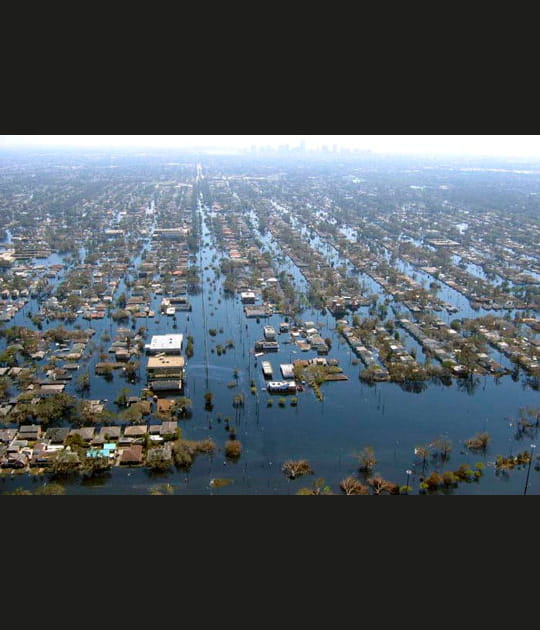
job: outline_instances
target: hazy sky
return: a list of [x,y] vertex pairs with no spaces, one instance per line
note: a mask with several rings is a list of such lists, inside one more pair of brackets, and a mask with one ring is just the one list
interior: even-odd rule
[[115,149],[126,147],[151,148],[202,147],[246,149],[254,145],[263,146],[270,145],[274,147],[282,145],[298,146],[303,140],[307,149],[319,147],[323,145],[367,149],[380,153],[470,155],[521,157],[540,157],[540,135],[534,135],[277,135],[56,135],[2,135],[0,139],[0,148],[21,147],[89,147]]

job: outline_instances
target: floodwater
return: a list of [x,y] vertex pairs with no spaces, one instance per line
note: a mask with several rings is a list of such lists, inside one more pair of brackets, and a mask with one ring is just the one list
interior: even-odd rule
[[[462,483],[450,492],[454,494],[522,494],[528,467],[517,468],[505,475],[495,474],[494,461],[498,454],[505,456],[527,450],[538,438],[536,431],[518,439],[515,427],[520,408],[538,406],[538,392],[532,389],[522,373],[515,380],[509,375],[496,380],[487,376],[472,381],[455,380],[448,386],[429,382],[422,391],[408,391],[396,383],[365,384],[357,378],[363,368],[336,330],[334,317],[309,308],[299,315],[303,321],[314,321],[324,339],[329,336],[332,346],[327,358],[336,358],[350,380],[322,384],[323,400],[319,401],[309,387],[297,394],[298,406],[291,406],[291,396],[284,396],[285,403],[280,407],[280,395],[267,394],[260,360],[270,360],[276,380],[281,378],[279,364],[316,356],[315,352],[302,352],[290,343],[289,334],[278,333],[279,351],[258,358],[254,356],[254,342],[263,337],[263,326],[270,323],[278,331],[282,315],[259,320],[245,318],[239,297],[225,297],[221,289],[223,277],[217,279],[211,267],[214,247],[203,247],[196,263],[203,269],[202,292],[190,296],[192,312],[177,312],[174,318],[162,316],[157,319],[138,320],[137,326],[146,325],[150,335],[176,332],[194,336],[194,356],[187,361],[184,394],[193,401],[193,417],[179,421],[184,437],[190,439],[212,438],[219,448],[213,456],[198,455],[189,471],[172,470],[158,475],[143,468],[114,469],[106,477],[85,482],[80,476],[64,482],[67,494],[147,494],[151,489],[167,483],[174,494],[294,494],[320,477],[338,495],[340,481],[351,474],[359,477],[355,455],[368,445],[374,447],[377,460],[375,471],[391,482],[406,484],[408,468],[413,471],[408,482],[418,494],[420,477],[434,470],[455,470],[461,464],[486,463],[484,474],[478,482]],[[111,382],[94,375],[95,355],[89,362],[80,361],[81,370],[89,370],[91,381],[90,399],[107,399],[107,408],[115,410],[114,400],[120,388],[129,385],[132,395],[138,395],[144,387],[147,357],[141,357],[140,381],[130,386],[117,370]],[[426,444],[443,435],[452,440],[453,448],[448,461],[442,466],[433,461],[424,469],[414,454],[415,447]],[[308,459],[316,474],[291,481],[280,470],[287,459]],[[0,479],[0,493],[19,487],[34,489],[45,480],[12,474]],[[223,447],[229,436],[226,426],[234,429],[244,449],[237,463],[226,460]],[[465,440],[484,430],[492,437],[486,453],[476,454],[464,448]],[[116,324],[106,319],[91,322],[97,332],[93,340],[99,347],[104,331],[114,336]],[[7,325],[31,325],[27,312],[37,308],[33,299]],[[300,291],[305,289],[302,275],[288,258],[282,264],[292,275]],[[527,494],[540,494],[540,476],[532,465]],[[465,309],[457,293],[443,289],[440,297]],[[212,411],[205,410],[203,395],[209,391],[214,394]],[[218,344],[224,345],[231,339],[235,345],[219,357],[215,350]],[[209,485],[213,478],[231,479],[231,484],[218,488]],[[242,392],[245,406],[235,409],[232,398]],[[80,319],[64,327],[87,326],[91,323]],[[202,243],[212,241],[203,222]],[[157,295],[150,306],[158,313],[161,296]],[[414,340],[405,335],[407,348],[414,347]],[[214,338],[208,334],[210,327],[219,331]],[[256,394],[250,392],[251,380],[255,382]],[[317,237],[313,246],[324,247]],[[75,393],[71,382],[65,391]],[[332,251],[336,264],[339,257]]]

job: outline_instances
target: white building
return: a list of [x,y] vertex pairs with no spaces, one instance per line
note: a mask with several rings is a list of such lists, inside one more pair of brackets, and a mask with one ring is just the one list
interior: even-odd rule
[[183,339],[183,334],[167,334],[165,335],[154,335],[151,340],[150,344],[145,344],[145,349],[151,354],[163,353],[168,354],[181,354]]

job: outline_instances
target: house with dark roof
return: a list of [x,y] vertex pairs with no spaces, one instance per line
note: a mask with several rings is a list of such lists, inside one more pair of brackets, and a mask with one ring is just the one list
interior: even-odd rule
[[89,442],[93,439],[95,432],[95,427],[81,427],[83,428],[69,430],[69,436],[79,435],[84,441]]
[[56,457],[58,452],[56,449],[48,450],[46,443],[41,442],[36,444],[33,450],[31,459],[30,460],[30,466],[37,466],[42,467],[49,466]]
[[69,433],[70,429],[66,427],[51,427],[46,430],[44,437],[52,444],[63,444]]
[[21,425],[18,431],[17,438],[23,440],[36,440],[40,438],[42,433],[41,425],[35,425]]
[[124,430],[124,437],[141,437],[145,435],[148,431],[148,425],[135,425],[133,426],[127,426]]
[[121,434],[121,426],[105,426],[100,429],[99,434],[100,437],[107,441],[111,441],[118,440]]

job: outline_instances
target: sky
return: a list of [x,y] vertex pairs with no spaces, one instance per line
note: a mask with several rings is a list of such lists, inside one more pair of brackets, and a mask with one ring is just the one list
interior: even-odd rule
[[312,149],[327,145],[330,149],[334,146],[351,149],[356,148],[383,154],[450,155],[508,157],[540,157],[540,135],[534,135],[182,135],[4,135],[0,135],[0,149],[5,148],[87,147],[119,150],[123,148],[154,148],[205,147],[217,149],[248,149],[253,146],[268,146],[277,147],[284,144],[295,148],[303,141],[307,149]]

